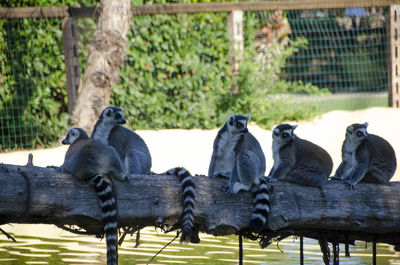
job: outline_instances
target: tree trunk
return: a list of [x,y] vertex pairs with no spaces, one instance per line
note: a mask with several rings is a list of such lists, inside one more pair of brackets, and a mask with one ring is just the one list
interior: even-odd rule
[[120,69],[124,61],[124,49],[128,42],[126,38],[130,23],[131,15],[130,0],[120,0],[116,1],[110,0],[101,0],[101,12],[97,28],[94,34],[91,45],[89,49],[89,56],[82,83],[78,90],[77,100],[72,114],[70,123],[71,127],[80,127],[90,134],[97,119],[103,109],[108,105],[109,101],[111,88],[117,83]]
[[[400,182],[393,182],[388,185],[357,184],[354,191],[349,190],[344,184],[338,181],[333,181],[322,188],[307,187],[285,183],[274,183],[270,196],[270,220],[261,235],[246,233],[252,208],[252,195],[248,192],[241,192],[235,197],[226,197],[223,186],[226,180],[195,175],[196,192],[195,211],[195,225],[200,231],[216,235],[225,235],[237,233],[240,229],[247,236],[251,238],[259,237],[265,246],[276,238],[282,238],[292,235],[296,235],[342,243],[351,243],[355,240],[372,241],[400,245]],[[1,164],[0,172],[0,223],[41,223],[61,225],[77,225],[94,234],[102,234],[101,214],[96,195],[86,182],[77,180],[68,174],[62,174],[53,169],[28,166],[25,167]],[[179,180],[172,176],[156,175],[131,175],[126,182],[114,181],[118,207],[118,220],[120,226],[171,226],[179,223],[182,209],[182,200]]]

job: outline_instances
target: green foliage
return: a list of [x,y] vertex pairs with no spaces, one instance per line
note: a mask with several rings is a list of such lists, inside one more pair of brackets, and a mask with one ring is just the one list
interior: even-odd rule
[[332,93],[351,92],[382,92],[387,91],[388,78],[387,65],[387,29],[388,17],[385,12],[372,14],[366,16],[354,17],[347,16],[345,9],[331,9],[327,10],[309,10],[307,18],[301,16],[306,12],[300,10],[287,12],[292,31],[292,36],[304,36],[309,42],[307,48],[302,49],[288,60],[288,64],[285,70],[287,79],[302,80],[306,83],[310,82],[319,87],[327,87]]
[[128,117],[136,128],[154,129],[163,128],[210,128],[215,127],[218,116],[218,100],[221,95],[229,92],[229,80],[230,70],[227,58],[226,14],[184,14],[182,15],[166,15],[135,17],[132,23],[132,31],[127,35],[131,45],[127,51],[126,64],[120,73],[121,78],[118,87],[114,88],[111,104],[124,107]]
[[[251,48],[246,51],[244,60],[241,64],[238,75],[233,77],[233,83],[239,88],[239,93],[235,94],[231,94],[229,100],[225,101],[230,103],[225,112],[246,113],[250,113],[252,121],[265,128],[270,128],[283,121],[307,119],[315,115],[315,105],[303,105],[293,104],[292,100],[286,95],[289,93],[296,93],[312,95],[327,93],[326,90],[322,90],[310,84],[303,84],[301,81],[291,82],[286,81],[280,78],[281,69],[285,67],[286,58],[290,56],[297,51],[298,47],[304,47],[307,43],[305,40],[300,38],[290,42],[285,46],[278,44],[269,45],[264,51],[264,53],[256,52]],[[276,49],[279,45],[281,47]]]
[[[0,132],[0,149],[23,148],[37,146],[47,146],[58,142],[58,138],[66,132],[68,120],[67,106],[66,101],[64,55],[63,50],[61,25],[62,19],[1,19],[0,24]],[[0,7],[45,6],[76,4],[76,1],[60,1],[42,0],[38,1],[21,0],[17,1],[1,1]],[[94,1],[84,1],[88,4],[94,4]]]
[[385,77],[387,73],[385,62],[374,60],[375,52],[370,52],[367,50],[360,49],[353,51],[346,51],[342,53],[339,61],[341,66],[343,70],[343,73],[350,84],[349,90],[353,92],[368,91],[374,91],[378,88],[382,86],[382,78],[376,78],[379,77]]
[[1,37],[4,41],[1,47],[1,60],[2,85],[0,92],[1,99],[0,108],[0,126],[1,130],[0,145],[4,149],[37,145],[43,145],[57,141],[61,130],[65,129],[67,124],[66,103],[65,99],[66,95],[64,86],[65,80],[65,73],[63,61],[62,38],[58,20],[18,19],[20,20],[2,20],[3,31]]
[[[232,75],[228,61],[228,38],[226,30],[227,14],[204,13],[206,14],[192,14],[141,16],[132,18],[125,64],[121,70],[119,84],[112,89],[111,105],[123,107],[130,122],[135,129],[192,128],[213,128],[221,126],[228,116],[234,113],[250,113],[253,121],[264,127],[270,127],[284,120],[294,120],[308,118],[313,112],[313,108],[308,106],[302,108],[292,103],[280,94],[291,93],[313,94],[319,93],[319,89],[311,85],[300,82],[287,82],[280,77],[287,58],[297,51],[298,47],[304,47],[308,44],[302,38],[285,45],[279,44],[262,56],[252,48],[254,37],[253,31],[258,22],[251,16],[245,16],[245,40],[246,50],[239,72]],[[1,70],[0,83],[0,139],[1,149],[36,146],[47,146],[58,142],[59,137],[65,134],[68,120],[66,100],[64,60],[60,19],[24,19],[20,20],[0,20],[0,66]],[[96,22],[88,18],[78,20],[81,52],[81,69],[84,69],[87,59],[87,50]],[[34,1],[37,6],[55,5],[54,1],[48,0]],[[30,5],[32,1],[13,1],[13,6],[23,6]],[[62,1],[59,5],[71,4],[75,5],[77,1]],[[267,63],[260,63],[260,56],[269,59]],[[83,4],[94,5],[94,1],[87,0]],[[143,1],[132,1],[133,4],[143,4]],[[157,3],[167,3],[161,0]]]
[[[296,82],[287,82],[280,78],[286,59],[298,50],[298,47],[305,47],[308,42],[304,39],[298,39],[285,46],[281,44],[261,55],[270,59],[265,65],[256,58],[260,56],[253,48],[246,49],[245,57],[237,74],[232,74],[228,61],[228,37],[226,33],[226,14],[184,14],[182,15],[170,15],[146,16],[134,18],[128,38],[131,44],[127,51],[126,65],[121,71],[121,79],[117,87],[113,89],[111,104],[123,107],[127,113],[127,117],[135,128],[146,129],[177,128],[212,128],[219,127],[231,113],[251,113],[253,121],[266,128],[284,120],[295,120],[309,118],[314,112],[313,106],[302,106],[292,105],[290,101],[273,95],[280,93],[299,93],[312,94],[321,93],[318,88],[310,84],[304,84],[300,81]],[[253,47],[253,30],[257,20],[247,15],[245,43],[248,47]]]

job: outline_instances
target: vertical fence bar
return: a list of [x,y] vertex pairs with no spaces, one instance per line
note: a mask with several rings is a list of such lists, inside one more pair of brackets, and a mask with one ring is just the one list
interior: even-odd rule
[[389,38],[388,44],[389,46],[389,92],[389,105],[393,107],[399,108],[400,100],[400,95],[399,90],[400,82],[399,69],[400,65],[399,61],[400,37],[399,39],[400,27],[400,5],[392,5],[389,7],[390,13],[388,34]]
[[232,72],[236,72],[239,68],[239,64],[242,57],[244,48],[243,35],[243,11],[235,10],[229,13],[227,23],[228,23],[227,27],[229,42],[229,61],[231,68]]
[[78,44],[78,37],[76,19],[69,17],[65,17],[62,24],[63,35],[63,39],[65,62],[65,66],[67,85],[68,107],[68,111],[71,116],[73,109],[75,104],[77,91],[80,84],[80,78],[81,80],[80,71],[79,53]]

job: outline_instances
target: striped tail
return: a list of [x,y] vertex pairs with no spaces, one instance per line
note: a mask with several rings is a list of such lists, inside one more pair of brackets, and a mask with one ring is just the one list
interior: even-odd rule
[[252,213],[250,220],[250,227],[253,232],[260,232],[264,227],[267,221],[270,209],[269,196],[269,190],[265,178],[262,178],[259,185],[253,195],[254,196],[253,205],[254,205]]
[[112,185],[105,181],[102,175],[96,175],[90,179],[90,183],[94,188],[100,200],[100,205],[102,212],[102,219],[104,227],[104,231],[106,236],[107,254],[107,265],[118,265],[117,250],[117,230],[118,226],[117,219],[117,206],[112,187]]
[[174,175],[180,178],[183,197],[183,211],[181,219],[182,219],[182,223],[181,227],[182,235],[180,239],[181,244],[183,242],[187,243],[191,241],[194,219],[195,190],[195,184],[193,176],[191,176],[190,172],[184,168],[179,167],[168,170],[166,173],[168,175]]

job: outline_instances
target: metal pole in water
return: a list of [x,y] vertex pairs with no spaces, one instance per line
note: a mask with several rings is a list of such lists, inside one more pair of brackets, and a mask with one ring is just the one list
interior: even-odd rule
[[340,253],[339,247],[339,243],[337,242],[332,242],[333,246],[333,254],[334,258],[333,263],[335,265],[339,265],[339,251]]
[[300,265],[304,265],[304,247],[303,236],[300,236]]
[[345,257],[350,257],[349,242],[348,236],[348,232],[346,232],[345,237],[346,242],[345,247]]
[[239,265],[243,265],[243,240],[242,235],[243,234],[239,233]]
[[377,263],[377,254],[376,245],[376,241],[374,241],[373,244],[373,265],[376,265]]

